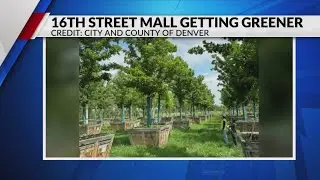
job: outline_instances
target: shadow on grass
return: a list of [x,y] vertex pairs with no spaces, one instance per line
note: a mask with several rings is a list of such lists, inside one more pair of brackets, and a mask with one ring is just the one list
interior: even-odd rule
[[185,136],[185,138],[187,138],[192,141],[200,143],[211,142],[215,142],[219,143],[224,144],[223,135],[221,131],[221,130],[215,128],[211,128],[210,124],[209,126],[210,128],[192,129],[191,128]]

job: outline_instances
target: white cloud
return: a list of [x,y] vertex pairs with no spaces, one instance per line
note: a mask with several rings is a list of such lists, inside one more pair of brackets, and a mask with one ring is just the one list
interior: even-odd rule
[[122,51],[120,54],[120,55],[113,56],[108,60],[105,61],[105,63],[110,63],[114,62],[118,64],[126,66],[127,65],[124,61],[125,55]]
[[219,90],[222,88],[218,86],[218,82],[219,83],[217,79],[218,75],[216,72],[213,72],[210,74],[205,75],[204,80],[204,81],[207,85],[208,87],[215,96],[215,103],[219,105],[221,104],[220,99],[221,96]]
[[193,55],[188,53],[188,50],[196,46],[201,45],[204,40],[208,42],[212,42],[220,44],[222,43],[226,43],[229,41],[219,38],[208,38],[204,39],[200,38],[170,38],[171,42],[177,45],[178,49],[177,53],[174,55],[180,56],[188,63],[191,68],[195,71],[196,75],[201,75],[205,76],[205,80],[204,81],[213,94],[215,94],[215,103],[217,104],[221,104],[220,99],[220,92],[218,91],[221,87],[218,87],[218,82],[217,78],[218,76],[217,72],[211,70],[212,66],[211,62],[212,60],[211,55],[206,52],[201,55]]
[[115,75],[117,74],[119,70],[110,70],[109,73],[114,76]]
[[[119,55],[112,56],[109,60],[106,60],[102,62],[103,64],[116,63],[123,66],[127,66],[127,65],[124,61],[125,55],[122,51]],[[116,75],[119,70],[114,69],[109,71],[108,71],[112,76]]]
[[195,38],[171,38],[170,41],[175,44],[177,45],[178,49],[177,53],[174,53],[178,56],[181,56],[190,66],[191,68],[195,69],[200,65],[204,63],[210,63],[211,59],[210,55],[207,53],[202,54],[204,55],[196,55],[190,54],[189,55],[188,50],[195,46],[201,45],[203,39]]

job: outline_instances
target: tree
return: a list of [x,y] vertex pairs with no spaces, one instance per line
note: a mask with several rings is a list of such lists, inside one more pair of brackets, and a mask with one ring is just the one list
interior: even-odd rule
[[91,92],[91,97],[88,102],[88,104],[96,109],[100,120],[102,120],[102,114],[104,110],[106,107],[110,107],[114,102],[115,100],[112,93],[109,88],[103,81],[98,81],[100,82],[94,82],[90,84]]
[[114,86],[114,91],[113,91],[116,101],[117,105],[121,108],[121,121],[124,122],[125,122],[125,107],[128,107],[129,109],[129,119],[131,119],[132,111],[132,105],[136,102],[139,97],[139,93],[136,90],[136,89],[129,87],[127,87],[127,84],[129,80],[125,73],[120,71],[112,80],[112,82]]
[[165,97],[165,107],[169,116],[171,116],[171,111],[174,105],[174,96],[172,92],[172,90],[171,92],[170,90],[166,92]]
[[173,83],[172,89],[178,100],[179,104],[180,121],[181,119],[182,121],[182,110],[184,102],[184,101],[188,96],[190,92],[190,87],[191,87],[194,74],[193,70],[192,70],[189,68],[187,63],[180,57],[176,57],[172,63],[173,66],[171,67],[175,67],[173,75],[174,85]]
[[193,77],[190,88],[190,92],[189,97],[191,101],[191,109],[193,118],[195,118],[195,106],[198,106],[201,102],[201,94],[202,96],[201,88],[204,80],[204,76],[200,75],[196,77]]
[[91,97],[92,92],[90,86],[95,82],[99,82],[102,80],[110,80],[111,75],[106,71],[114,67],[114,64],[110,64],[106,65],[101,62],[107,60],[114,55],[119,54],[121,47],[116,44],[117,39],[113,38],[80,38],[80,64],[79,77],[80,99],[80,103],[83,108],[83,112],[85,115],[85,108],[89,101]]
[[133,106],[137,106],[141,105],[139,103],[139,99],[143,99],[141,93],[139,92],[134,88],[128,88],[128,91],[125,97],[126,99],[125,107],[126,106],[128,108],[129,112],[129,119],[132,119],[132,108]]
[[222,44],[217,44],[210,42],[203,41],[203,46],[198,46],[193,48],[189,50],[189,53],[194,54],[201,54],[206,51],[212,54],[213,62],[212,60],[213,69],[219,73],[218,80],[220,81],[219,85],[225,87],[222,91],[223,95],[222,99],[226,106],[230,106],[229,97],[227,97],[231,95],[234,102],[232,104],[237,107],[242,104],[244,113],[244,108],[246,104],[250,101],[257,102],[258,82],[258,64],[257,47],[257,43],[256,39],[245,39],[229,38],[230,43]]
[[[176,46],[169,41],[165,38],[131,38],[126,40],[129,50],[124,51],[126,55],[125,62],[131,67],[127,68],[122,68],[126,73],[130,80],[127,85],[131,87],[135,87],[142,93],[147,96],[147,127],[151,127],[151,105],[152,99],[158,92],[158,99],[167,90],[168,86],[168,81],[165,80],[169,77],[167,73],[168,69],[168,63],[172,58],[172,53],[176,51]],[[159,105],[158,107],[160,112]]]

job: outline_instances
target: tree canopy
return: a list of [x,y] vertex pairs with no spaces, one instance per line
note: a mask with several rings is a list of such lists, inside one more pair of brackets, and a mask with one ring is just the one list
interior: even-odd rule
[[[153,98],[157,95],[158,113],[159,120],[160,109],[161,105],[170,111],[175,107],[179,108],[181,113],[183,106],[186,102],[191,102],[192,106],[196,106],[205,110],[214,108],[214,96],[205,83],[203,76],[196,76],[194,72],[182,58],[174,55],[178,47],[166,38],[124,38],[120,39],[114,38],[94,38],[92,39],[81,39],[80,48],[80,100],[82,106],[89,105],[93,107],[102,109],[110,104],[116,104],[121,110],[121,119],[124,119],[124,108],[127,107],[131,117],[131,106],[137,107],[147,114],[147,123],[150,127],[151,121],[151,111]],[[124,53],[124,60],[126,66],[121,65],[116,62],[112,63],[108,62],[111,57],[119,54]],[[118,69],[118,73],[113,76],[108,71],[112,69]],[[121,45],[118,44],[125,44],[125,47]]]
[[246,39],[242,38],[228,38],[229,42],[224,44],[219,44],[211,42],[203,41],[203,45],[194,47],[188,51],[191,54],[202,54],[207,51],[212,57],[213,70],[219,73],[218,78],[219,82],[219,86],[222,86],[221,93],[221,101],[225,106],[230,108],[238,106],[241,104],[246,104],[252,101],[258,101],[258,65],[257,44],[257,40],[253,38]]

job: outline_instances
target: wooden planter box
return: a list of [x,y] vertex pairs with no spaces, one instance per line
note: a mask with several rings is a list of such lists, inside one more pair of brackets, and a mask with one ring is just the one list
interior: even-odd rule
[[101,121],[95,120],[90,120],[92,121],[88,121],[88,125],[92,125],[101,124]]
[[169,126],[170,133],[173,127],[173,121],[169,121],[171,122],[164,122],[166,123],[164,124]]
[[238,138],[241,144],[242,150],[246,158],[247,157],[259,157],[260,155],[260,153],[259,132],[247,132],[243,133],[239,133],[238,135]]
[[140,121],[139,120],[137,121],[133,121],[133,127],[135,128],[140,126]]
[[80,153],[80,157],[109,157],[114,137],[114,135],[112,134],[110,135],[96,135],[86,136],[81,138],[79,144]]
[[[154,122],[153,121],[152,125],[163,125],[161,126],[165,125],[169,125],[170,129],[171,132],[173,125],[173,120],[169,121],[169,119],[163,119],[162,117],[160,123]],[[145,121],[143,122],[142,122],[138,125],[141,125],[138,127],[146,127],[146,125],[147,125]],[[171,117],[170,119],[172,119]]]
[[251,121],[259,121],[259,117],[257,115],[254,120],[254,118],[253,114],[252,116],[248,116],[248,120]]
[[161,120],[161,122],[170,122],[174,119],[171,117],[162,117]]
[[199,117],[194,117],[193,120],[196,124],[200,124],[202,121],[203,120]]
[[130,129],[134,128],[134,125],[136,125],[135,122],[131,121],[122,122],[118,121],[113,121],[109,123],[111,124],[110,125],[111,129],[117,131]]
[[[177,121],[181,120],[180,117],[181,116],[175,116],[174,118],[173,116],[171,120],[176,121]],[[192,116],[182,116],[182,121],[183,120],[188,119],[192,119]]]
[[176,117],[172,117],[172,119],[173,121],[180,120],[180,115],[179,117],[175,116]]
[[165,147],[167,144],[170,131],[170,126],[168,125],[154,125],[153,127],[149,128],[135,128],[129,131],[129,137],[131,145],[142,145],[154,147]]
[[101,130],[102,124],[90,124],[86,125],[80,125],[79,128],[79,132],[80,136],[81,136],[91,135],[100,134]]
[[254,131],[255,132],[259,132],[259,121],[237,121],[236,124],[236,128],[241,132],[250,132]]
[[159,125],[164,126],[165,125],[169,126],[169,129],[170,133],[173,127],[173,121],[163,122],[163,121],[154,125]]
[[190,120],[185,120],[179,121],[181,120],[177,120],[173,121],[173,128],[176,128],[188,130],[190,127]]
[[106,127],[110,126],[110,121],[102,121],[102,126]]
[[206,116],[200,116],[198,117],[202,120],[200,121],[205,121],[209,118]]

